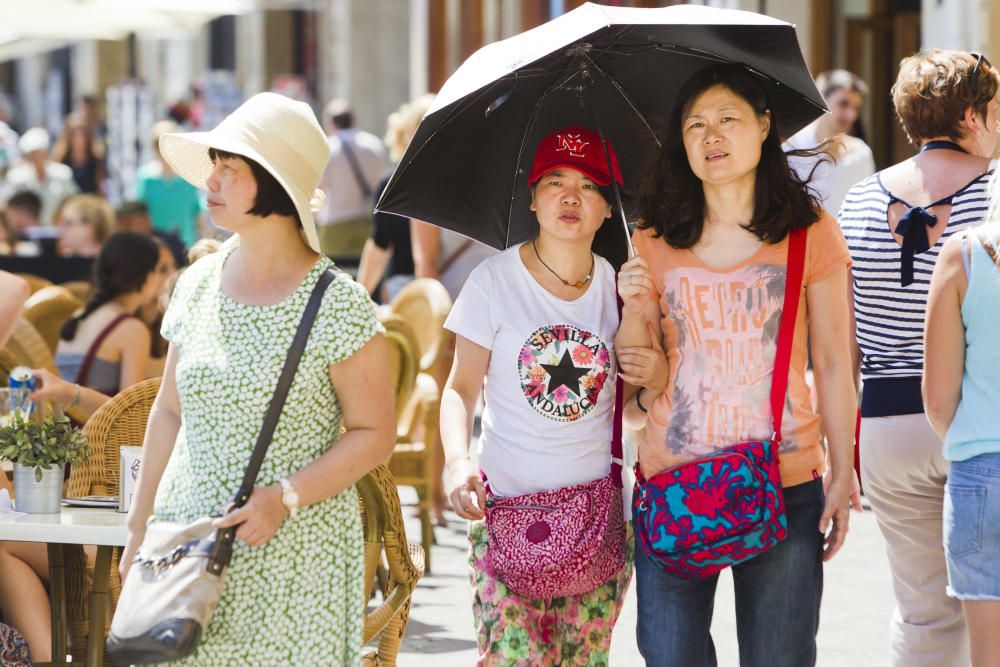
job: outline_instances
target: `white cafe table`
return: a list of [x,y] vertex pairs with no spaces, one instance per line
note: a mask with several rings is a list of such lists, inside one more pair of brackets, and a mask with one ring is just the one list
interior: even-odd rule
[[111,509],[63,507],[59,514],[24,514],[18,515],[0,514],[0,540],[47,543],[50,577],[50,595],[52,606],[52,665],[67,665],[60,658],[65,659],[67,629],[64,548],[69,545],[98,545],[92,587],[89,596],[89,619],[87,656],[84,664],[90,667],[99,667],[103,662],[105,617],[108,600],[110,565],[113,547],[123,547],[127,540],[126,514]]

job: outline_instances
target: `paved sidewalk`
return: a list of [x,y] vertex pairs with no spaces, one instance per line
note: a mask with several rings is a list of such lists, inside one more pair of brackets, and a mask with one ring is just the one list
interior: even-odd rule
[[[882,539],[870,510],[862,514],[853,513],[847,543],[841,552],[826,568],[823,608],[818,642],[820,667],[874,667],[888,665],[888,624],[893,605],[889,572]],[[451,513],[448,527],[436,529],[437,544],[434,548],[434,572],[422,579],[414,597],[414,606],[399,660],[401,666],[467,667],[475,663],[476,653],[467,575],[465,522]],[[720,666],[737,666],[735,619],[731,577],[725,574],[720,581],[716,602],[713,629]],[[630,667],[643,665],[635,643],[636,606],[633,586],[615,631],[610,664]],[[419,535],[419,524],[411,507],[404,507],[410,540]],[[401,492],[404,504],[416,502],[412,489],[403,488]]]

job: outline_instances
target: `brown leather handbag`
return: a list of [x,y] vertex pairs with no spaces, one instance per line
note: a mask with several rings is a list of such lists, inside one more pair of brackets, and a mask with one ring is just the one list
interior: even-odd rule
[[[112,622],[106,645],[107,654],[117,662],[127,664],[151,664],[181,659],[194,653],[210,621],[221,596],[226,568],[231,559],[236,527],[215,530],[212,525],[212,517],[206,516],[189,523],[153,521],[148,527],[143,542],[131,564]],[[311,295],[292,343],[241,485],[233,501],[233,508],[242,506],[248,501],[292,383],[325,290],[335,277],[334,270],[327,270],[321,276]]]

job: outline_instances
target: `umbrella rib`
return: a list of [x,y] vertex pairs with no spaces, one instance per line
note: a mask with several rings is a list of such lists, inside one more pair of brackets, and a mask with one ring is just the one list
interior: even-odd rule
[[[625,44],[616,46],[613,51],[610,47],[602,50],[601,54],[612,54],[625,58],[647,50],[652,50],[679,54],[721,63],[736,64],[755,74],[791,91],[814,107],[823,111],[827,110],[823,105],[819,104],[801,92],[792,87],[786,85],[778,79],[747,64],[722,57],[717,54],[692,47],[685,47],[669,44],[654,44],[650,45],[642,44],[634,45],[635,50],[631,51],[617,50],[623,48],[627,49],[634,46]],[[609,79],[624,96],[622,89],[615,79],[609,75],[595,61],[591,59],[596,69]]]
[[817,103],[806,95],[794,88],[786,85],[780,80],[745,63],[724,58],[710,52],[690,47],[678,47],[674,45],[654,45],[656,50],[689,55],[695,57],[699,57],[717,62],[739,65],[748,71],[762,78],[772,81],[775,85],[780,86],[791,91],[814,107],[823,111],[827,111],[826,107]]
[[[516,190],[520,167],[528,138],[531,134],[539,112],[544,101],[549,95],[562,88],[574,78],[580,75],[581,71],[576,65],[576,60],[570,58],[559,73],[555,75],[554,80],[539,96],[523,133],[516,161],[511,188],[510,202],[508,206],[508,217],[504,247],[509,247],[514,203],[516,196]],[[516,71],[512,74],[517,78],[518,72]]]
[[595,69],[610,82],[641,121],[656,143],[658,148],[662,148],[661,142],[645,117],[633,102],[618,81],[588,56],[588,60]]
[[508,206],[508,218],[505,233],[504,248],[510,247],[510,239],[514,202],[516,198],[516,190],[519,173],[519,169],[527,141],[532,131],[543,101],[548,94],[555,88],[555,83],[538,98],[528,122],[525,127],[520,144],[517,157],[514,168],[513,179],[511,186],[510,202]]

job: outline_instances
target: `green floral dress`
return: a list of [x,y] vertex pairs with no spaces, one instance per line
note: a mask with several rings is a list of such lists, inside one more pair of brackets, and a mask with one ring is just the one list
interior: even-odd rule
[[[220,252],[204,258],[189,268],[179,280],[161,331],[178,351],[176,382],[183,416],[174,449],[158,489],[154,510],[156,518],[181,521],[221,512],[239,486],[299,320],[318,277],[332,262],[322,257],[291,296],[274,306],[247,306],[231,299],[220,290],[221,267],[236,245],[227,243]],[[338,495],[302,509],[295,518],[286,520],[273,538],[259,549],[237,542],[218,609],[195,655],[175,664],[236,667],[289,665],[326,667],[359,664],[363,621],[363,539],[357,494],[353,486]],[[257,482],[268,486],[308,464],[337,443],[342,425],[341,407],[328,375],[328,366],[349,357],[382,329],[366,291],[345,275],[339,275],[328,288]]]

